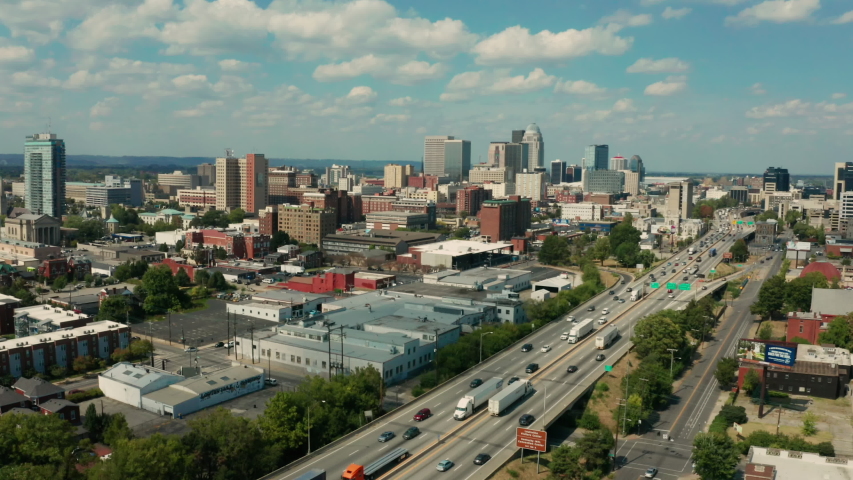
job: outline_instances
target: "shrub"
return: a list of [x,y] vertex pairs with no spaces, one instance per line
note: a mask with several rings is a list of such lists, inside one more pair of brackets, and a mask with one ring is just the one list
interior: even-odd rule
[[768,396],[772,398],[790,398],[789,394],[785,393],[786,392],[774,391],[770,390],[769,392],[768,390]]
[[595,388],[596,391],[603,392],[608,392],[610,388],[608,384],[604,383],[598,383]]
[[822,456],[829,457],[835,457],[835,452],[834,447],[831,442],[822,442],[817,444],[817,453]]
[[507,469],[507,473],[510,477],[514,478],[518,478],[519,477],[519,473],[516,471],[511,469]]
[[578,422],[578,427],[583,428],[587,430],[596,430],[601,428],[601,422],[599,417],[596,413],[592,412],[584,412],[579,421]]
[[425,392],[424,388],[422,388],[419,384],[412,389],[412,394],[414,397],[418,397],[424,394]]
[[722,416],[728,424],[737,423],[741,424],[746,423],[748,419],[746,413],[745,408],[741,406],[725,405],[721,408],[718,416]]
[[89,400],[96,398],[102,397],[105,395],[100,388],[94,388],[82,392],[69,395],[66,396],[66,399],[74,403],[80,403],[84,401]]

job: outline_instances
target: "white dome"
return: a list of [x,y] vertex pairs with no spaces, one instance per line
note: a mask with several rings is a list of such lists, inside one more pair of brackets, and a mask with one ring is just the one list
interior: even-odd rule
[[530,123],[532,124],[528,125],[525,131],[525,134],[541,134],[539,127],[534,123]]

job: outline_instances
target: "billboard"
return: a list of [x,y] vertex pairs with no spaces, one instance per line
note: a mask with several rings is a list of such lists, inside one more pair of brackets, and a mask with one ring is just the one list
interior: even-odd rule
[[540,452],[547,452],[547,432],[536,430],[517,427],[517,431],[516,444],[518,448],[533,450]]
[[749,363],[768,364],[788,368],[793,368],[796,358],[798,344],[794,343],[768,340],[750,339],[740,339],[738,343],[737,354],[738,360]]

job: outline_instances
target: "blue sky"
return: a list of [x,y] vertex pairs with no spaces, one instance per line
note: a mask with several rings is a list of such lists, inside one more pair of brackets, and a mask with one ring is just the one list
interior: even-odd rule
[[472,141],[473,162],[486,153],[489,141],[509,141],[510,131],[536,121],[544,135],[546,163],[558,158],[579,165],[585,144],[608,143],[612,155],[642,155],[649,170],[758,172],[770,165],[786,166],[794,173],[830,174],[832,162],[849,152],[853,135],[853,93],[850,89],[853,3],[846,0],[531,0],[395,1],[243,0],[0,0],[0,153],[22,152],[24,135],[45,130],[49,118],[71,154],[217,156],[226,148],[281,158],[421,160],[424,135],[452,135]]

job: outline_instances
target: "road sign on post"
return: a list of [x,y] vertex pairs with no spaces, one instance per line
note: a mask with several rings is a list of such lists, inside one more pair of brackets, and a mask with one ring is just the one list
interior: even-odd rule
[[517,429],[516,446],[519,448],[533,450],[540,452],[546,452],[547,448],[547,432],[543,431],[522,428],[518,427]]
[[673,282],[669,282],[671,283],[667,283],[667,289],[675,289],[677,288],[677,284]]
[[710,273],[714,274],[712,273],[716,273],[716,270],[715,269],[711,269],[710,272]]
[[737,220],[737,225],[742,225],[744,222],[740,220],[738,222]]
[[754,223],[753,221],[749,221],[748,220],[747,225],[751,226],[755,224]]
[[683,283],[679,285],[679,290],[686,291],[690,291],[691,289],[691,284],[687,283]]
[[652,287],[650,288],[656,289],[660,288],[660,283],[656,282],[652,282],[650,286]]
[[611,365],[605,365],[605,371],[607,372],[611,372],[613,370],[613,366]]

